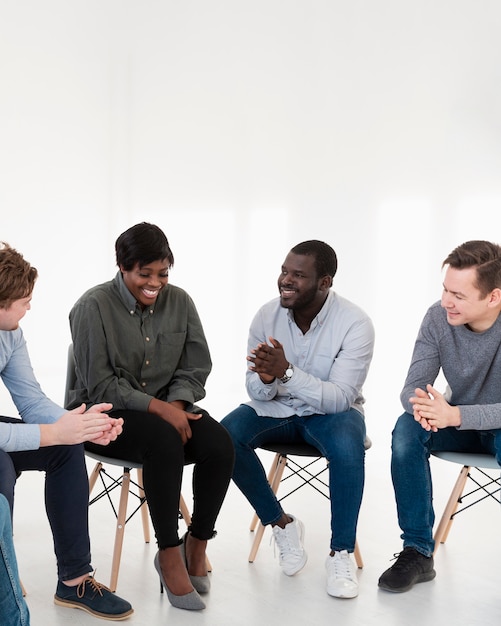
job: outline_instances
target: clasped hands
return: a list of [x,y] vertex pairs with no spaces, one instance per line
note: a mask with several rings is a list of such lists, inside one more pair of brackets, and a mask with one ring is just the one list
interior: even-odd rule
[[250,355],[246,358],[251,364],[248,368],[258,374],[263,383],[268,384],[272,382],[276,378],[281,378],[286,370],[289,363],[285,356],[283,345],[277,340],[272,337],[268,337],[270,344],[264,343],[259,343],[256,348],[252,349]]
[[72,445],[87,442],[91,442],[101,445],[107,445],[118,437],[122,431],[123,419],[110,417],[107,413],[113,406],[109,403],[99,403],[87,410],[85,404],[63,414],[56,422],[49,424],[40,424],[40,445]]
[[411,397],[410,401],[413,407],[413,411],[414,419],[426,430],[436,432],[440,429],[448,427],[457,427],[461,425],[461,416],[459,407],[450,405],[442,394],[428,384],[425,390],[418,388],[415,391],[415,396]]

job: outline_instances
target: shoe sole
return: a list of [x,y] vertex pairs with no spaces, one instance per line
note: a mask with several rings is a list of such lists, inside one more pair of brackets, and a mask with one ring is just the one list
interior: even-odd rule
[[396,593],[400,593],[408,591],[416,584],[426,582],[433,580],[436,576],[435,570],[421,574],[421,575],[409,585],[405,587],[393,588],[386,585],[384,583],[378,582],[378,587],[386,591]]
[[93,610],[89,607],[83,604],[77,603],[70,601],[65,600],[54,595],[54,604],[68,608],[81,609],[94,616],[103,619],[114,621],[118,621],[123,620],[129,617],[135,611],[131,608],[128,612],[117,615],[112,615],[98,612]]
[[332,597],[343,599],[350,599],[354,598],[358,596],[358,589],[355,590],[351,592],[340,592],[336,593],[332,592],[327,589],[327,594]]

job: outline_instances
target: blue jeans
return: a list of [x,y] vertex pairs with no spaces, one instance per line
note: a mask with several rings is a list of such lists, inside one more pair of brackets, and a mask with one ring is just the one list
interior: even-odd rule
[[19,579],[18,571],[12,536],[12,529],[9,505],[5,497],[0,494],[0,551],[1,555],[0,562],[0,615],[1,623],[10,626],[29,626],[30,622],[29,610],[23,597]]
[[353,409],[343,413],[302,417],[296,416],[277,418],[259,416],[251,407],[242,404],[220,422],[227,428],[234,442],[236,456],[233,480],[249,501],[264,525],[276,523],[284,513],[280,503],[269,485],[265,471],[255,449],[267,443],[308,443],[320,450],[329,463],[329,484],[331,507],[331,532],[330,549],[338,551],[343,550],[354,551],[358,518],[363,492],[365,473],[364,465],[365,457],[364,443],[366,430],[363,416]]
[[[8,502],[12,513],[14,501],[14,491],[17,478],[23,471],[32,470],[44,471],[46,475],[45,486],[45,506],[52,532],[57,563],[59,579],[63,581],[79,577],[92,571],[90,563],[90,543],[88,529],[88,504],[89,498],[87,469],[85,462],[83,445],[42,447],[38,450],[8,453],[0,449],[0,494],[4,495]],[[37,522],[33,519],[34,529]]]
[[392,434],[392,448],[391,471],[396,501],[399,525],[402,531],[403,546],[413,548],[426,556],[431,556],[434,550],[433,529],[435,518],[433,506],[433,493],[429,457],[431,451],[450,451],[494,454],[501,466],[501,430],[483,431],[460,431],[453,427],[441,429],[436,433],[424,430],[411,414],[405,412],[397,421]]

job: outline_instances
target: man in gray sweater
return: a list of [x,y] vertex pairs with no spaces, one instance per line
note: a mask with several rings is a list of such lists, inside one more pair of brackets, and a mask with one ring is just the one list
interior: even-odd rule
[[[487,241],[468,241],[452,251],[442,264],[445,270],[442,298],[428,309],[419,330],[406,380],[400,398],[406,412],[398,418],[393,432],[391,469],[397,507],[399,525],[402,530],[403,548],[393,566],[386,570],[379,579],[379,587],[387,591],[402,592],[409,590],[416,583],[432,580],[436,575],[433,561],[434,541],[432,535],[434,516],[429,458],[430,452],[438,450],[493,453],[501,466],[501,262],[501,246]],[[440,370],[447,381],[447,394],[442,394],[433,387]]]

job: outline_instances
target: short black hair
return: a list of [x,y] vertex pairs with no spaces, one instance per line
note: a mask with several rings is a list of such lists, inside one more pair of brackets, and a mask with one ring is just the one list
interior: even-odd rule
[[146,222],[142,222],[131,227],[122,233],[117,239],[115,243],[116,261],[117,265],[127,271],[131,271],[136,264],[142,267],[154,261],[167,259],[171,268],[174,264],[174,257],[165,234],[158,226]]
[[298,255],[308,255],[314,257],[316,271],[318,277],[327,276],[334,277],[337,271],[337,256],[334,250],[330,245],[318,240],[308,240],[295,245],[291,250],[291,252]]

